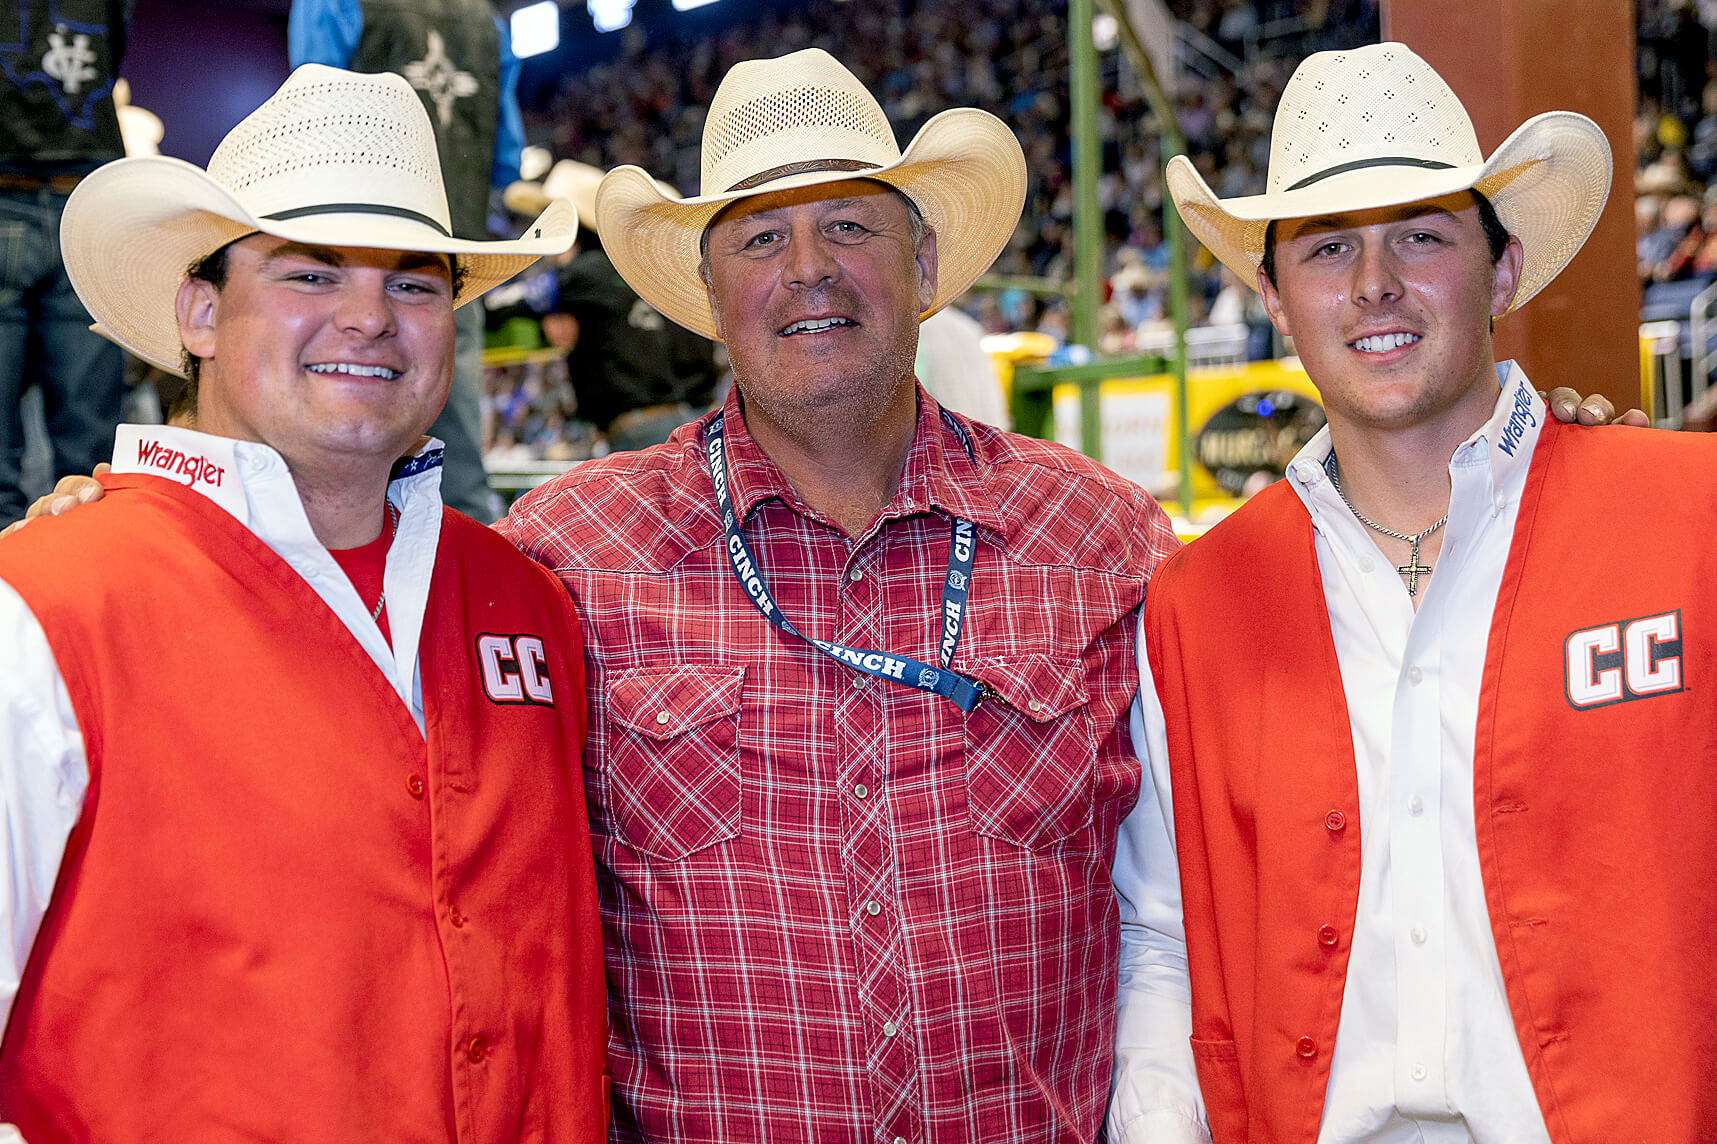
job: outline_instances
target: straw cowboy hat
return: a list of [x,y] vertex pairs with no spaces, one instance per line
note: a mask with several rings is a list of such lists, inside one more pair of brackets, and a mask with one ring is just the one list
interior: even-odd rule
[[115,160],[85,177],[67,201],[62,222],[62,249],[68,276],[100,332],[129,351],[168,372],[179,373],[181,352],[174,300],[190,264],[235,240],[259,231],[303,244],[447,253],[457,257],[466,277],[453,302],[459,306],[519,273],[543,255],[564,251],[576,237],[577,214],[568,202],[553,203],[514,241],[471,241],[451,237],[449,215],[432,128],[418,96],[404,79],[394,74],[360,74],[317,65],[303,65],[263,105],[233,128],[211,157],[208,172],[175,158],[154,156]]
[[1508,231],[1518,237],[1524,250],[1523,274],[1511,308],[1519,308],[1560,272],[1587,239],[1607,198],[1612,174],[1611,148],[1597,123],[1578,113],[1554,110],[1531,118],[1510,135],[1488,159],[1483,159],[1469,115],[1451,89],[1429,65],[1401,43],[1383,43],[1350,51],[1317,53],[1304,60],[1285,88],[1274,121],[1266,194],[1219,200],[1184,155],[1173,159],[1166,170],[1169,189],[1186,225],[1205,246],[1255,289],[1268,221],[1358,211],[1415,202],[1469,189],[1485,194]]
[[[548,204],[557,199],[569,199],[576,208],[581,228],[599,234],[595,218],[596,191],[604,176],[602,169],[575,160],[563,159],[556,162],[542,181],[514,181],[503,191],[503,201],[510,210],[522,215],[532,215],[547,209]],[[655,185],[664,197],[678,198],[678,190],[666,183],[655,179]]]
[[701,235],[716,216],[731,203],[749,196],[855,178],[876,179],[897,189],[918,207],[937,236],[938,276],[936,297],[920,317],[927,317],[964,292],[991,264],[1012,235],[1024,203],[1026,171],[1023,153],[1011,130],[989,113],[969,108],[944,111],[929,120],[902,154],[880,105],[846,68],[823,50],[807,49],[774,59],[743,62],[730,69],[713,98],[706,121],[702,149],[702,196],[682,199],[662,192],[641,168],[618,167],[605,177],[597,193],[596,215],[606,249],[617,270],[641,297],[675,322],[715,340],[706,287],[698,274]]

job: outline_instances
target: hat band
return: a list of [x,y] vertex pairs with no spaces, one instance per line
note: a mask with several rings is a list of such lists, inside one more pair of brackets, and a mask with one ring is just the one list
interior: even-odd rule
[[443,236],[452,238],[450,231],[433,217],[405,208],[378,204],[335,203],[294,208],[262,216],[273,221],[281,221],[310,215],[336,213],[356,213],[379,214],[405,218],[427,225]]
[[1306,177],[1286,188],[1287,192],[1298,190],[1333,176],[1359,169],[1378,166],[1404,166],[1435,170],[1452,169],[1454,165],[1446,162],[1408,157],[1379,157],[1368,159],[1358,160],[1338,165]]
[[824,159],[797,162],[773,168],[746,178],[728,188],[724,193],[732,193],[751,189],[779,179],[802,173],[831,170],[852,172],[879,168],[880,164],[848,159]]

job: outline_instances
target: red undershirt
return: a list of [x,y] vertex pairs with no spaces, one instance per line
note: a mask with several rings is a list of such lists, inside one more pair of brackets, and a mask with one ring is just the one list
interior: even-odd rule
[[[386,559],[394,537],[393,515],[385,510],[382,528],[376,540],[357,548],[330,550],[330,554],[344,571],[367,609],[374,609],[382,594]],[[381,633],[392,644],[385,605],[376,620]]]

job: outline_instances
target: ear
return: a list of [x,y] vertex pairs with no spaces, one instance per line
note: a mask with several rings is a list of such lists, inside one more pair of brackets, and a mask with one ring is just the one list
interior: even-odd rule
[[915,257],[919,278],[918,301],[918,312],[922,313],[930,308],[936,297],[937,287],[938,257],[937,236],[935,231],[931,229],[926,231]]
[[194,356],[200,358],[213,358],[215,350],[215,334],[219,292],[213,284],[203,280],[187,278],[180,286],[175,299],[175,310],[181,344]]
[[1523,247],[1517,238],[1511,235],[1503,253],[1496,263],[1491,315],[1494,319],[1507,313],[1519,288],[1524,258]]
[[1261,267],[1256,273],[1257,283],[1268,317],[1280,335],[1285,338],[1292,336],[1278,292]]

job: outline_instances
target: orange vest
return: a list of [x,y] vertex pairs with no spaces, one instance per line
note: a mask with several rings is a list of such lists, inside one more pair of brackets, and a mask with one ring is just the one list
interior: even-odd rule
[[[1577,430],[1546,424],[1529,472],[1491,629],[1480,696],[1473,768],[1477,842],[1492,926],[1516,1030],[1544,1119],[1555,1144],[1693,1144],[1717,1139],[1717,714],[1717,438],[1625,429]],[[1213,1135],[1218,1144],[1312,1144],[1318,1135],[1357,908],[1362,832],[1350,725],[1307,510],[1284,481],[1164,564],[1149,586],[1144,626],[1167,725],[1192,994],[1193,1048]]]
[[31,1142],[172,1140],[601,1141],[606,1134],[604,1001],[596,897],[578,761],[585,726],[578,623],[562,587],[492,531],[445,511],[419,654],[428,746],[396,693],[355,639],[296,572],[215,504],[158,476],[108,477],[105,499],[61,520],[40,521],[0,547],[0,571],[41,621],[71,696],[89,756],[89,789],[0,1049],[0,1119],[16,1123]]

